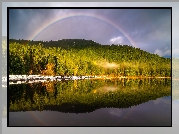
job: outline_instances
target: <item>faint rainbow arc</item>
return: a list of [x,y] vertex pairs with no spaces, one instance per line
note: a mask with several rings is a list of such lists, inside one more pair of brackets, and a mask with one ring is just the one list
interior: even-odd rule
[[120,27],[115,23],[108,19],[102,16],[98,15],[91,14],[87,13],[69,13],[71,14],[60,15],[59,17],[55,17],[48,22],[43,24],[42,26],[35,31],[30,35],[29,39],[32,40],[36,37],[44,30],[48,27],[57,22],[58,21],[68,18],[73,17],[77,17],[82,16],[95,18],[105,22],[109,24],[115,28],[120,32],[128,39],[132,46],[137,47],[137,46],[128,34]]

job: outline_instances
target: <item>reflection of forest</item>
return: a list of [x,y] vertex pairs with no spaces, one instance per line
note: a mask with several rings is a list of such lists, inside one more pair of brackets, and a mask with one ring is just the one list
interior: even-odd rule
[[72,81],[50,82],[38,83],[30,84],[10,85],[9,90],[9,111],[29,111],[36,110],[40,111],[44,110],[48,110],[64,112],[80,113],[91,112],[97,109],[102,108],[109,107],[122,108],[126,108],[137,105],[152,100],[165,96],[171,96],[171,79],[123,79],[119,80],[115,79],[113,80],[84,80]]

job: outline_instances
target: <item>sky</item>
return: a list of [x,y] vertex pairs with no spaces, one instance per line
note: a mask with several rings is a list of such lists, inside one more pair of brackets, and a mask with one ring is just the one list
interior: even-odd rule
[[171,56],[171,9],[107,9],[81,9],[75,8],[77,9],[9,9],[9,38],[19,39],[38,40],[48,41],[52,40],[67,39],[83,39],[92,40],[103,45],[117,44],[128,45],[139,48],[148,52],[157,54],[161,56],[167,57]]

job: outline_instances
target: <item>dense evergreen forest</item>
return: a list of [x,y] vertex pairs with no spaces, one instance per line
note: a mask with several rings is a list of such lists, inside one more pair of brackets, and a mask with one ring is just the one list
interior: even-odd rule
[[47,42],[43,41],[35,41],[21,40],[9,39],[9,74],[31,74],[54,75],[91,75],[98,75],[119,76],[152,77],[171,77],[171,59],[158,56],[158,55],[147,52],[131,46],[125,45],[102,45],[91,40],[77,39],[66,39],[55,41],[51,41]]

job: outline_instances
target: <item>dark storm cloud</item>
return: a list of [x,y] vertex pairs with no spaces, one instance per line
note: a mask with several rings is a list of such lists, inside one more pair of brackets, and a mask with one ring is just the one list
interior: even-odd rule
[[47,21],[48,21],[50,17],[53,17],[53,10],[47,10],[29,9],[10,9],[9,12],[9,36],[10,38],[23,39],[27,39],[28,36],[42,24]]
[[[14,9],[16,10],[10,10],[9,18],[10,22],[9,25],[10,33],[9,31],[10,38],[23,39],[27,39],[35,31],[44,24],[48,23],[50,21],[54,18],[65,14],[74,13],[89,13],[95,16],[103,16],[107,20],[112,21],[113,25],[99,19],[91,17],[73,17],[61,20],[48,27],[41,32],[36,38],[38,40],[56,40],[64,38],[78,38],[91,39],[102,44],[119,44],[117,43],[123,44],[134,45],[144,50],[152,53],[156,53],[163,56],[165,55],[170,56],[171,46],[171,14],[170,10],[166,9],[68,9],[64,9],[60,10],[56,9],[46,9],[42,10],[34,9],[24,9],[20,10]],[[125,36],[127,34],[135,44],[131,44],[130,40]],[[121,28],[123,32],[115,28],[114,24]]]
[[[152,52],[156,52],[156,50],[160,50],[162,52],[166,54],[166,48],[171,51],[171,14],[170,10],[165,10],[159,9],[151,10],[147,9],[149,10],[134,10],[132,11],[130,16],[133,16],[133,18],[131,18],[132,21],[128,23],[122,23],[125,25],[123,25],[130,35],[132,39],[133,39],[137,46],[147,51]],[[167,53],[168,55],[167,56],[171,55],[171,53]]]

